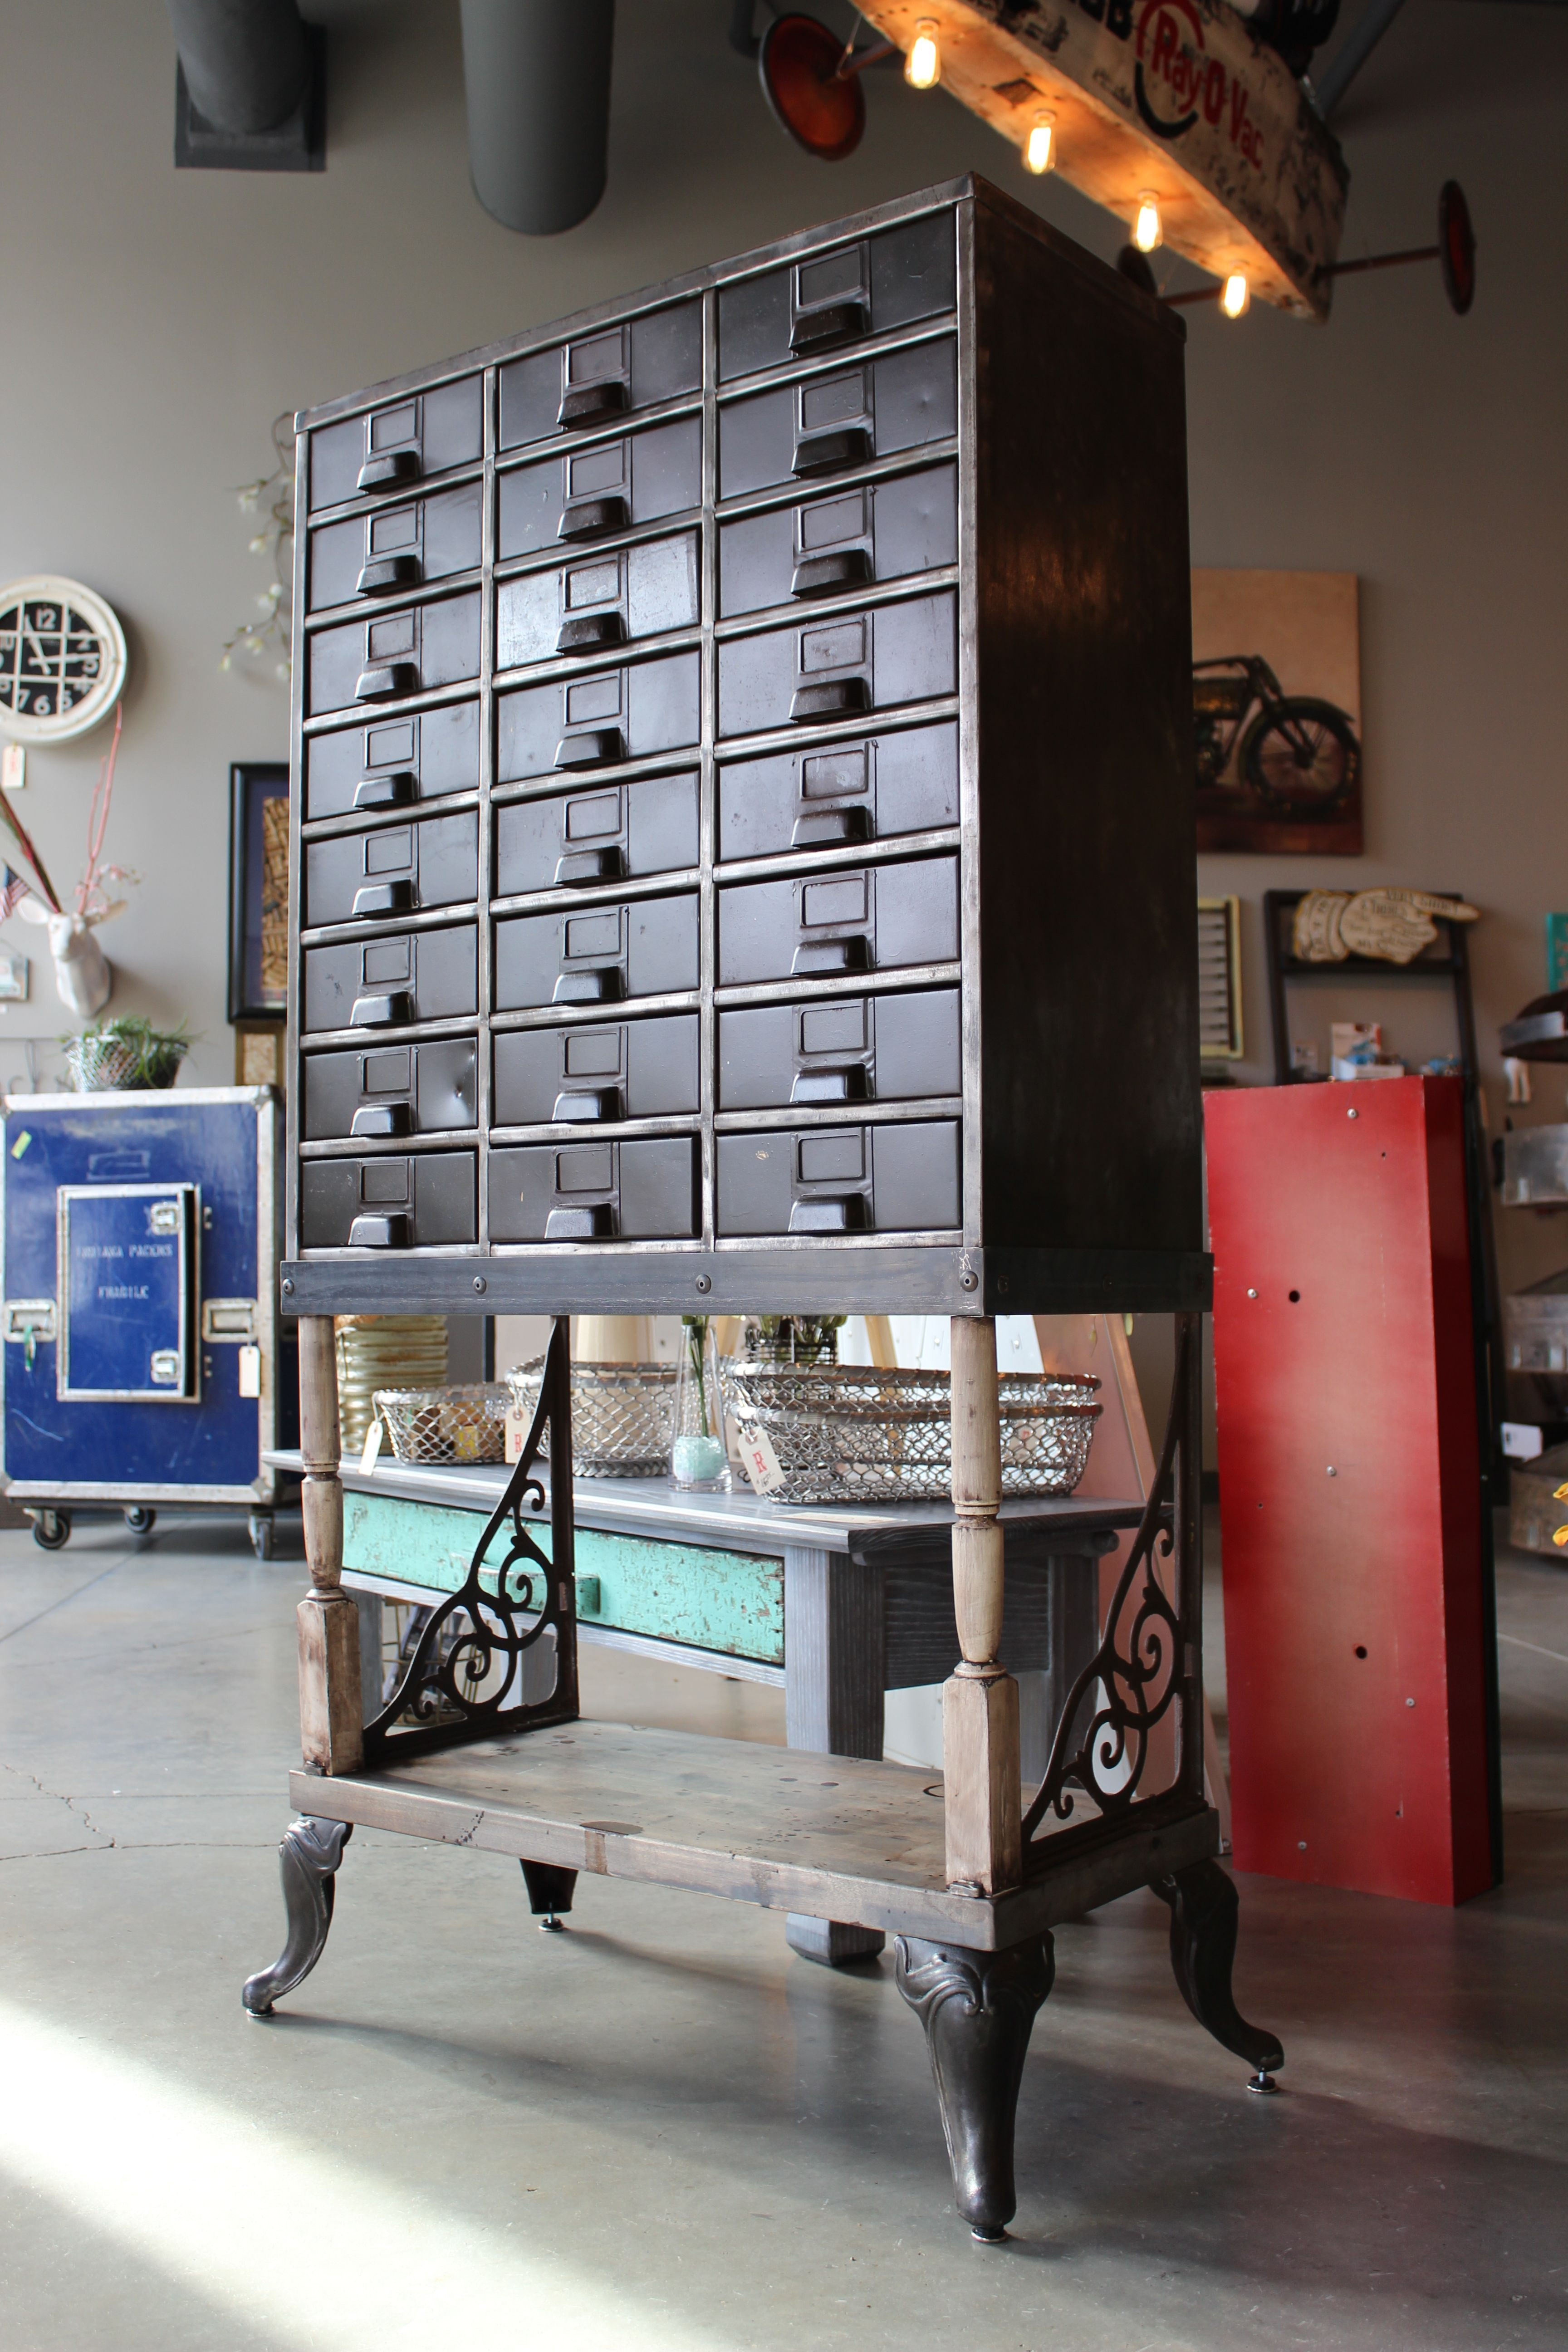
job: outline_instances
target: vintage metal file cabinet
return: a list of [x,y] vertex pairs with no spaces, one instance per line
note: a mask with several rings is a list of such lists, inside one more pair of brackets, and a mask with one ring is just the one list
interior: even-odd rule
[[[35,1536],[49,1549],[68,1539],[72,1505],[118,1504],[134,1530],[149,1528],[159,1506],[237,1505],[246,1507],[258,1555],[270,1557],[277,1475],[261,1458],[293,1423],[293,1326],[279,1327],[277,1289],[279,1099],[269,1088],[195,1089],[6,1097],[4,1118],[4,1422],[5,1492],[34,1513]],[[279,1377],[279,1336],[288,1340],[287,1368]]]
[[[516,1854],[538,1911],[559,1914],[580,1870],[668,1882],[898,1937],[899,1983],[926,2025],[962,2210],[983,2237],[1013,2213],[1012,2125],[1031,2019],[1049,1990],[1051,1923],[1145,1883],[1171,1905],[1176,1976],[1194,2012],[1266,2083],[1279,2044],[1237,2018],[1228,1993],[1237,1907],[1202,1783],[1195,1347],[1209,1282],[1201,1234],[1182,330],[1166,311],[981,182],[962,182],[573,319],[301,417],[299,449],[295,1029],[284,1311],[300,1317],[310,1592],[300,1607],[304,1766],[284,1851],[289,1945],[245,1991],[257,2014],[300,1980],[322,1949],[343,1842],[357,1822]],[[942,1311],[952,1317],[955,1664],[944,1695],[945,1804],[923,1774],[866,1759],[803,1773],[799,1754],[576,1721],[565,1315],[570,1311]],[[333,1312],[550,1310],[559,1318],[538,1417],[512,1487],[394,1699],[363,1724],[353,1603],[342,1591]],[[1016,1687],[999,1655],[1003,1578],[994,1315],[1053,1309],[1171,1311],[1180,1318],[1176,1400],[1156,1486],[1092,1660],[1068,1696],[1044,1784],[1020,1792]],[[436,1685],[447,1719],[408,1728],[406,1694]],[[857,1594],[845,1580],[830,1638],[855,1641]],[[550,1426],[549,1542],[534,1457]]]

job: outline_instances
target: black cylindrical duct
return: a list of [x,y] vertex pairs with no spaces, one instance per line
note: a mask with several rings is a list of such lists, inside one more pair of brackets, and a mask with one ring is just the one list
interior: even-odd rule
[[471,178],[484,209],[508,227],[531,236],[560,233],[584,219],[600,200],[605,182],[615,0],[462,0],[461,12]]
[[295,110],[304,94],[310,67],[306,35],[295,0],[166,0],[191,101],[202,117],[225,132],[255,134],[275,129]]

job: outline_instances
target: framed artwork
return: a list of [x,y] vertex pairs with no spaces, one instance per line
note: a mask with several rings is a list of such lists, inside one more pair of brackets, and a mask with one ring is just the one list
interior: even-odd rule
[[1205,570],[1192,573],[1194,704],[1197,775],[1197,848],[1203,850],[1360,856],[1363,849],[1358,581],[1353,573]]
[[285,762],[235,763],[231,767],[230,900],[228,1019],[231,1024],[284,1022],[287,1013],[288,934],[288,878],[289,839],[289,768]]
[[1200,1058],[1203,1065],[1242,1058],[1245,1052],[1242,1008],[1239,901],[1236,896],[1198,898],[1199,1003]]

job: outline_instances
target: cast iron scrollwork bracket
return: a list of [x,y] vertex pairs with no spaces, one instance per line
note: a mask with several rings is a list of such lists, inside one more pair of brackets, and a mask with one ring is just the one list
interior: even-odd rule
[[[1195,1570],[1195,1476],[1192,1426],[1197,1318],[1187,1316],[1179,1320],[1174,1382],[1162,1454],[1132,1547],[1115,1590],[1100,1646],[1077,1677],[1062,1708],[1045,1776],[1022,1823],[1026,1854],[1037,1868],[1045,1861],[1050,1839],[1031,1843],[1047,1813],[1066,1822],[1081,1798],[1089,1800],[1100,1818],[1124,1816],[1138,1799],[1150,1753],[1150,1735],[1178,1701],[1195,1704],[1196,1646],[1187,1622],[1192,1608],[1190,1580]],[[1173,1560],[1176,1605],[1168,1597],[1157,1565]],[[1087,1705],[1092,1711],[1079,1731]]]
[[[573,1529],[569,1321],[555,1318],[537,1407],[516,1469],[478,1541],[463,1585],[432,1612],[392,1694],[363,1732],[365,1765],[373,1767],[395,1757],[575,1717],[577,1709],[576,1635]],[[530,1656],[549,1635],[554,1636],[554,1682],[547,1696],[531,1703],[523,1699]],[[551,1556],[545,1557],[522,1513],[542,1509],[546,1490],[534,1467],[549,1427]],[[510,1521],[505,1559],[486,1562],[489,1546]],[[437,1719],[397,1728],[399,1719],[415,1705]]]

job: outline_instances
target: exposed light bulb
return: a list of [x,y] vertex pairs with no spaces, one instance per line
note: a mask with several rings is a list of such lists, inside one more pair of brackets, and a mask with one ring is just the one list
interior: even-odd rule
[[1055,162],[1055,118],[1051,110],[1042,109],[1035,116],[1024,147],[1023,159],[1026,168],[1036,175],[1044,174],[1052,169]]
[[1131,239],[1140,252],[1147,254],[1156,249],[1163,242],[1163,230],[1157,199],[1153,192],[1145,190],[1140,194]]
[[1226,276],[1219,295],[1219,305],[1224,315],[1233,320],[1241,318],[1249,308],[1250,292],[1247,279],[1244,274],[1237,272]]
[[936,19],[924,16],[916,22],[914,36],[906,57],[904,71],[906,79],[911,87],[921,90],[932,88],[940,81],[941,61]]

